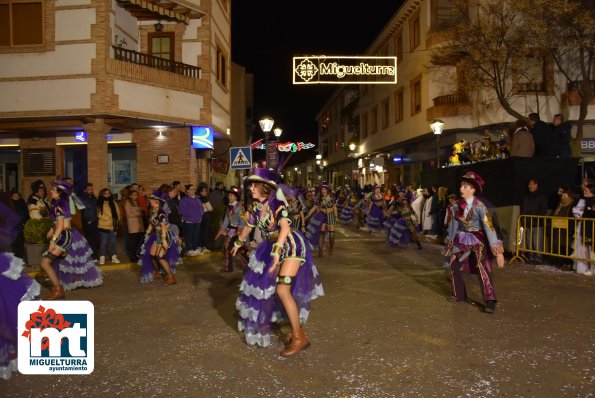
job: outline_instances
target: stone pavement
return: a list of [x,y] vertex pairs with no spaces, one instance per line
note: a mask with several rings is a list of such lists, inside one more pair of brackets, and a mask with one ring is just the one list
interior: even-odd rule
[[0,381],[0,397],[62,396],[67,397],[355,397],[593,397],[595,379],[594,352],[595,332],[594,307],[595,279],[570,273],[548,272],[516,264],[495,272],[495,286],[499,301],[496,315],[487,315],[472,299],[481,302],[475,277],[466,278],[471,301],[452,305],[445,299],[450,295],[448,282],[437,245],[424,245],[424,250],[387,248],[382,236],[342,229],[337,232],[335,255],[315,259],[327,295],[313,302],[312,312],[305,328],[313,346],[289,360],[278,355],[284,345],[276,340],[267,348],[246,347],[236,329],[235,302],[242,272],[220,273],[220,253],[187,259],[177,272],[177,286],[139,285],[135,267],[104,272],[104,286],[93,289],[81,289],[68,293],[67,300],[91,300],[95,307],[95,371],[88,376],[27,376],[15,373],[10,381]]

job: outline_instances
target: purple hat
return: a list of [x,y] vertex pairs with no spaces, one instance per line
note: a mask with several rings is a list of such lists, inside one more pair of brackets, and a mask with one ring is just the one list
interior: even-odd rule
[[462,178],[463,181],[468,183],[472,185],[475,189],[477,193],[481,193],[482,192],[482,188],[485,183],[483,179],[476,173],[472,171],[468,171]]
[[158,190],[154,190],[152,194],[151,194],[149,198],[152,199],[160,201],[164,203],[166,202],[164,195],[161,191]]
[[253,182],[262,183],[269,185],[276,190],[278,188],[278,184],[280,180],[280,176],[276,172],[271,170],[267,170],[266,168],[254,168],[253,175],[245,177],[244,180],[245,183]]
[[60,191],[64,192],[68,195],[72,194],[73,184],[61,179],[58,179],[53,182],[53,187]]

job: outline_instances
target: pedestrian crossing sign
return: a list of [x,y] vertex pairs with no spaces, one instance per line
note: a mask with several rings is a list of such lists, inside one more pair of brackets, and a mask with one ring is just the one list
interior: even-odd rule
[[230,161],[232,169],[250,169],[252,164],[252,156],[251,147],[234,147],[230,148]]

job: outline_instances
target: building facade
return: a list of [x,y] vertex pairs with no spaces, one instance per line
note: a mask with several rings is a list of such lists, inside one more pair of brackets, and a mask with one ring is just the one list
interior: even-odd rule
[[72,176],[80,187],[90,181],[97,191],[106,186],[116,191],[132,182],[138,182],[150,190],[161,184],[179,180],[185,183],[208,182],[211,174],[211,155],[229,146],[231,123],[231,0],[194,0],[159,2],[136,0],[35,0],[24,3],[14,0],[0,0],[0,16],[7,27],[0,32],[0,169],[6,188],[15,188],[27,195],[31,181],[42,179],[47,184],[57,176]]
[[[465,74],[465,65],[454,59],[438,65],[432,55],[447,39],[455,17],[454,2],[449,0],[407,0],[379,33],[364,55],[371,56],[397,56],[398,82],[394,84],[371,84],[355,86],[341,85],[328,100],[317,116],[320,152],[328,164],[323,178],[335,186],[359,184],[376,184],[390,186],[394,184],[420,184],[421,173],[439,167],[447,166],[455,144],[463,139],[470,142],[477,141],[487,134],[495,141],[499,140],[505,127],[516,120],[495,101],[485,101],[485,92],[470,96],[462,92],[459,79]],[[546,123],[552,122],[554,114],[562,113],[569,122],[578,120],[579,104],[571,99],[576,96],[567,80],[551,61],[540,65],[539,88],[527,90],[527,94],[515,96],[514,107],[525,116],[536,111]],[[592,150],[587,147],[595,140],[595,103],[591,102],[584,130],[583,158],[593,158]],[[439,135],[433,134],[429,124],[436,119],[444,121],[444,131]],[[355,144],[355,150],[349,150],[349,143]]]

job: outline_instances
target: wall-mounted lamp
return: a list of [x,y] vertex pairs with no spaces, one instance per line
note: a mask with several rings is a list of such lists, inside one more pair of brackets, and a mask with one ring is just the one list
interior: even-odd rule
[[164,26],[159,20],[154,26],[155,31],[157,32],[161,32],[163,29]]
[[157,138],[161,139],[165,138],[165,132],[162,130],[158,130],[158,133]]

